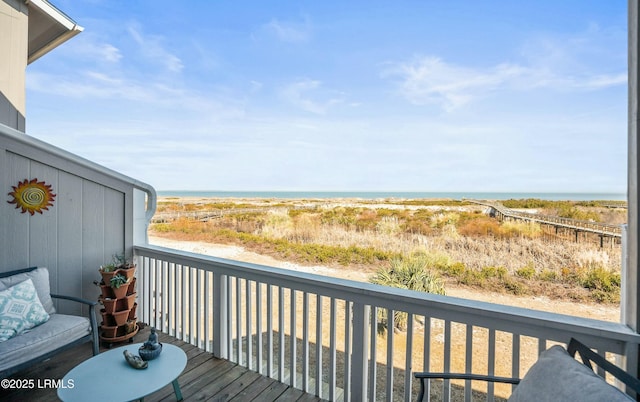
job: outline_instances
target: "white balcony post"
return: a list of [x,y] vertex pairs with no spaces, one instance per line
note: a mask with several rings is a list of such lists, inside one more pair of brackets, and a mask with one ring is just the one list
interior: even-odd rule
[[228,331],[227,302],[227,280],[226,276],[214,271],[213,302],[213,355],[218,358],[223,359],[228,359],[227,352],[227,335]]
[[368,358],[370,330],[369,328],[370,306],[359,303],[353,303],[353,336],[352,340],[351,379],[350,400],[355,401],[362,401],[366,400],[368,393]]
[[[638,274],[638,252],[640,239],[639,208],[638,203],[640,199],[638,180],[639,149],[638,138],[639,124],[638,124],[640,100],[639,83],[640,74],[638,60],[640,53],[638,0],[628,0],[628,166],[627,181],[628,215],[623,260],[624,268],[622,300],[625,304],[622,309],[624,313],[622,318],[624,323],[637,332],[640,330],[640,314],[638,292],[640,288],[640,278]],[[633,374],[638,374],[638,363],[637,348],[634,347],[627,351],[627,371]]]

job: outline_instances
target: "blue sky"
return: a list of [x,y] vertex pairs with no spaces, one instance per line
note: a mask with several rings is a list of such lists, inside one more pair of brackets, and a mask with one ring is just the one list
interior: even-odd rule
[[627,108],[627,60],[626,1],[457,1],[173,1],[53,0],[54,4],[85,28],[81,34],[27,67],[27,133],[148,183],[161,190],[494,191],[521,192],[626,192]]

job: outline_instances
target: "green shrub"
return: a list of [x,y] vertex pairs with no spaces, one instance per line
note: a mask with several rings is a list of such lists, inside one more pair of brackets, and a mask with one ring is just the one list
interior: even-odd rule
[[530,263],[525,266],[517,270],[516,271],[516,275],[519,277],[526,279],[531,279],[535,276],[536,272],[533,263]]
[[[371,283],[399,288],[443,295],[446,293],[442,280],[427,267],[426,263],[426,259],[421,256],[408,256],[410,257],[395,258],[391,260],[388,266],[379,268],[370,280]],[[407,324],[408,316],[406,312],[396,311],[394,314],[394,327],[400,330],[405,330]],[[380,309],[380,317],[382,324],[378,329],[385,330],[387,321],[386,317],[387,313],[387,309]]]
[[590,211],[584,211],[579,209],[574,206],[570,205],[563,205],[558,208],[557,216],[561,217],[579,220],[599,222],[601,217],[596,212]]
[[451,264],[443,268],[442,267],[442,271],[446,272],[448,275],[456,277],[462,276],[467,269],[467,268],[464,263],[460,262],[456,262],[456,263]]
[[543,269],[538,275],[538,279],[542,281],[553,282],[557,281],[558,279],[558,275],[555,271],[547,269]]
[[480,277],[484,279],[494,278],[503,279],[507,277],[508,273],[507,269],[503,267],[486,266],[481,268],[480,273]]
[[607,293],[619,291],[621,282],[620,274],[608,270],[599,266],[588,269],[581,279],[581,285],[586,288],[592,290],[600,290]]
[[521,295],[526,293],[526,287],[521,283],[515,280],[507,278],[503,281],[503,285],[506,290],[511,293],[515,295]]

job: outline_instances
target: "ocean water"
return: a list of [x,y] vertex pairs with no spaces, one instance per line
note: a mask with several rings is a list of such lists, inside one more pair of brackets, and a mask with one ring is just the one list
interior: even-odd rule
[[359,191],[350,192],[342,191],[158,191],[158,196],[169,197],[194,197],[235,198],[264,198],[287,199],[321,199],[344,198],[379,199],[399,198],[404,199],[428,199],[441,198],[458,200],[463,198],[474,199],[498,200],[517,199],[526,199],[531,198],[549,200],[569,200],[576,201],[599,200],[626,201],[627,197],[626,193],[575,193],[523,192],[407,192],[379,191],[375,192]]

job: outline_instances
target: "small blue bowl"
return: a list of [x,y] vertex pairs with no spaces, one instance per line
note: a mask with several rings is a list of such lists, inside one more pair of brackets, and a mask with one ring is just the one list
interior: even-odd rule
[[159,345],[161,346],[157,349],[145,349],[144,345],[140,347],[138,351],[141,358],[146,361],[152,360],[158,357],[160,354],[162,350],[162,344]]

